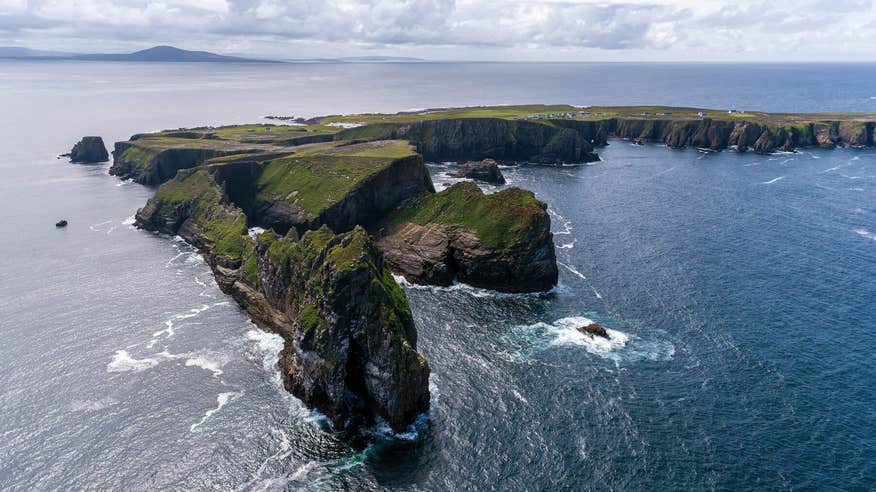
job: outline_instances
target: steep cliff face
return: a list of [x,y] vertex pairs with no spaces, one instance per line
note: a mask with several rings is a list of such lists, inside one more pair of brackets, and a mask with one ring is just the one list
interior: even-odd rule
[[875,123],[859,121],[796,123],[779,126],[760,122],[746,121],[714,120],[707,117],[695,120],[673,119],[617,118],[606,121],[612,136],[630,139],[663,143],[672,148],[695,147],[719,150],[735,146],[739,151],[752,150],[759,153],[770,153],[778,150],[791,151],[798,148],[815,146],[831,148],[838,144],[855,147],[873,146]]
[[294,227],[299,233],[325,225],[338,232],[348,231],[358,224],[371,224],[404,199],[434,190],[428,171],[419,155],[411,154],[395,158],[382,158],[347,156],[296,156],[271,162],[256,184],[255,201],[252,214],[254,221],[283,233]]
[[412,282],[447,285],[455,279],[476,286],[506,292],[533,292],[549,290],[556,284],[558,276],[554,247],[546,205],[536,199],[531,192],[513,187],[491,195],[485,195],[472,182],[462,182],[436,194],[428,194],[404,203],[387,217],[386,224],[388,234],[377,240],[392,268]]
[[76,163],[91,163],[106,162],[109,156],[103,141],[101,137],[97,136],[85,136],[78,142],[74,146],[69,154],[71,162]]
[[536,122],[495,118],[458,118],[454,119],[426,120],[407,124],[376,124],[345,130],[336,135],[335,139],[379,139],[396,138],[410,141],[424,158],[431,161],[450,160],[479,160],[488,158],[550,164],[592,162],[599,159],[594,153],[591,135],[581,130],[591,131],[591,127],[570,125],[566,127],[555,125],[550,122]]
[[211,158],[231,155],[257,152],[261,149],[233,149],[185,147],[166,148],[138,145],[135,140],[134,141],[116,142],[113,151],[113,164],[108,173],[124,179],[131,179],[139,183],[149,185],[158,185],[174,177],[178,170],[196,167]]
[[336,235],[326,228],[308,232],[298,241],[294,233],[288,238],[279,238],[270,230],[254,240],[248,236],[244,212],[233,205],[210,169],[194,169],[181,171],[176,178],[160,187],[153,198],[135,215],[138,227],[178,235],[199,248],[215,273],[219,286],[239,302],[261,327],[280,333],[286,341],[279,360],[286,388],[309,405],[326,414],[338,428],[356,427],[383,418],[395,431],[402,431],[429,407],[428,364],[416,351],[416,332],[405,295],[392,278],[380,252],[362,228]]

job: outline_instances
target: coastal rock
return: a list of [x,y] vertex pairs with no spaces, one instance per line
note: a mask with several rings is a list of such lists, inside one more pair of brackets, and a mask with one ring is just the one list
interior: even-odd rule
[[231,203],[216,173],[206,168],[181,170],[177,177],[161,186],[151,200],[135,214],[137,227],[180,236],[198,248],[215,273],[218,286],[237,301],[260,327],[279,333],[285,341],[279,360],[285,387],[311,407],[325,413],[338,429],[374,424],[379,416],[396,431],[404,430],[429,408],[428,364],[416,351],[417,335],[406,296],[393,279],[378,248],[361,226],[337,236],[326,227],[308,232],[298,241],[294,232],[284,239],[269,229],[253,239],[247,235],[247,220],[243,211]]
[[601,325],[595,322],[591,322],[590,324],[584,325],[577,328],[580,333],[593,337],[598,336],[607,339],[611,339],[606,329]]
[[373,124],[341,131],[335,136],[336,140],[358,140],[403,139],[411,142],[425,159],[430,161],[453,160],[478,160],[489,158],[513,161],[523,161],[545,164],[578,163],[599,161],[598,155],[594,154],[590,125],[566,125],[545,124],[528,121],[496,118],[451,118],[419,121],[408,124]]
[[481,161],[469,161],[463,164],[460,170],[455,172],[449,173],[449,176],[459,178],[468,178],[482,181],[497,185],[501,185],[506,183],[505,179],[495,160],[491,159],[485,159]]
[[95,163],[108,161],[109,155],[101,137],[97,136],[86,136],[74,145],[69,155],[71,162],[76,163]]
[[388,234],[377,241],[391,267],[412,282],[447,285],[455,279],[474,286],[506,292],[535,292],[549,290],[557,283],[558,274],[553,239],[545,204],[535,199],[532,193],[515,187],[487,196],[472,182],[461,182],[437,194],[428,194],[403,204],[389,215],[386,222]]

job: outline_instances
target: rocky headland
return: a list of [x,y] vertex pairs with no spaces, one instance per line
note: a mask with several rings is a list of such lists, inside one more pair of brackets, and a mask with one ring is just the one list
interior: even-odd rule
[[[811,146],[874,146],[874,115],[770,115],[763,113],[719,113],[680,108],[581,108],[566,106],[512,106],[436,110],[390,115],[327,116],[290,125],[250,125],[181,129],[137,135],[115,144],[111,174],[158,187],[154,197],[135,215],[137,227],[183,237],[203,254],[222,290],[234,298],[261,328],[281,334],[285,342],[279,361],[285,387],[309,406],[325,413],[338,429],[356,428],[382,419],[398,432],[405,429],[429,408],[429,366],[417,349],[417,333],[405,293],[391,276],[393,271],[411,282],[444,285],[457,281],[505,292],[543,292],[556,285],[558,274],[547,206],[528,191],[513,187],[485,195],[473,181],[462,182],[436,193],[424,161],[482,161],[488,158],[550,165],[598,161],[595,149],[614,137],[681,147],[748,150],[765,153]],[[488,160],[463,167],[464,176],[500,183],[497,166]],[[98,145],[88,138],[76,150],[94,157]],[[580,330],[592,336],[607,337],[605,329],[593,324]],[[249,233],[256,226],[265,230],[261,234]]]

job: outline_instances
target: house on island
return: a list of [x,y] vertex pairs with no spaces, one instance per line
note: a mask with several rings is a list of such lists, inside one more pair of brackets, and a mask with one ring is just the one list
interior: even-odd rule
[[708,112],[702,111],[700,111],[696,114],[700,117],[704,117],[708,116]]
[[726,112],[729,114],[738,114],[744,112],[739,110],[734,109],[730,109]]

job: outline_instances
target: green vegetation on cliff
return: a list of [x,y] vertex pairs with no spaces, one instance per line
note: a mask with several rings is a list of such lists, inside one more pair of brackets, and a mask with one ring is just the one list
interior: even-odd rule
[[483,245],[494,247],[501,247],[517,242],[532,223],[532,216],[543,215],[546,205],[537,199],[532,192],[516,188],[509,188],[487,196],[473,182],[462,182],[438,193],[424,195],[406,202],[389,216],[388,223],[393,227],[409,222],[421,225],[432,223],[453,226],[461,226],[476,232]]
[[240,210],[229,206],[224,203],[221,189],[206,170],[200,169],[161,185],[151,200],[163,206],[178,207],[182,206],[187,207],[191,215],[188,219],[193,221],[210,245],[213,253],[234,261],[242,259],[251,240],[247,235],[246,217]]
[[400,141],[388,141],[336,147],[323,145],[300,152],[284,158],[274,160],[267,165],[256,183],[258,199],[267,202],[283,202],[296,205],[314,215],[321,213],[325,208],[342,199],[365,179],[384,170],[396,160],[416,155],[408,143]]

